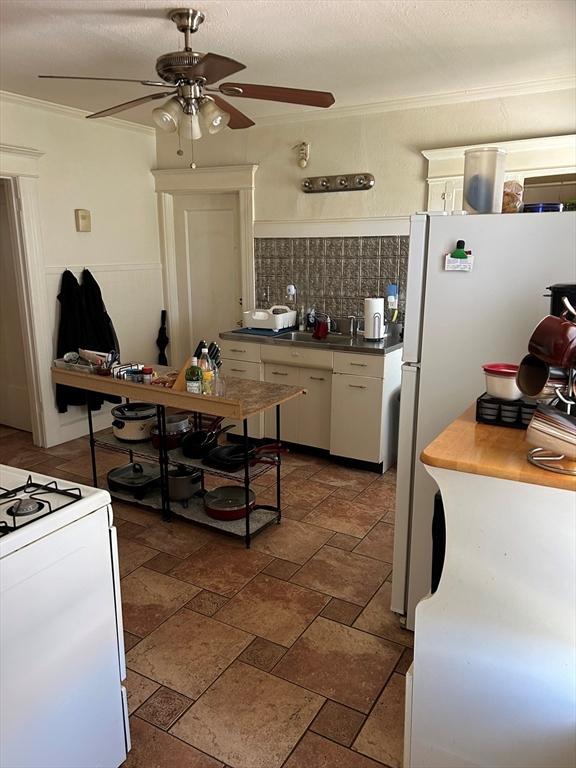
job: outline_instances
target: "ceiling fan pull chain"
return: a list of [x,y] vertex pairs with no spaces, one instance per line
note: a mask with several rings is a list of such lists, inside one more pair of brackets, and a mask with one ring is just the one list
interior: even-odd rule
[[196,163],[194,159],[194,141],[193,137],[190,138],[191,154],[191,162],[189,166],[192,170],[195,170],[197,166],[196,167]]

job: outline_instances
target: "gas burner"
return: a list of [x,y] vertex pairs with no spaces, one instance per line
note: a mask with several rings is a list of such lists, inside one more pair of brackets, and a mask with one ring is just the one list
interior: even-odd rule
[[38,513],[43,509],[44,505],[42,502],[32,498],[27,498],[23,499],[17,499],[15,503],[7,510],[7,513],[14,517],[23,517]]

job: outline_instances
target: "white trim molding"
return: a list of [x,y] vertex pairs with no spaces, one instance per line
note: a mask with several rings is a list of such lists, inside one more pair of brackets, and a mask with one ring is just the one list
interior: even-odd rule
[[38,173],[37,162],[45,154],[36,149],[0,143],[0,176],[11,176],[9,177],[21,176],[38,177]]
[[14,217],[16,224],[15,236],[17,251],[16,273],[17,277],[17,289],[22,310],[23,341],[28,382],[31,420],[34,444],[48,446],[50,438],[50,425],[48,421],[48,410],[45,406],[52,394],[50,370],[52,343],[50,331],[43,319],[47,316],[47,295],[44,277],[44,251],[39,200],[37,163],[43,153],[34,148],[0,145],[0,176],[10,179],[15,198]]
[[254,189],[255,181],[255,174],[259,165],[232,165],[228,166],[199,167],[193,170],[189,169],[160,169],[151,171],[155,178],[156,192],[167,192],[173,194],[179,192],[194,193],[198,192],[215,193],[236,192],[243,189]]
[[[7,91],[0,91],[0,102],[15,104],[41,109],[53,113],[69,117],[82,118],[86,118],[92,112],[76,108]],[[122,119],[107,117],[92,122],[101,125],[120,128],[134,132],[155,136],[155,129],[151,126]]]
[[376,115],[389,112],[427,108],[452,104],[463,103],[575,89],[576,79],[574,74],[542,80],[498,85],[399,98],[393,98],[373,103],[336,107],[324,110],[308,110],[258,117],[258,126],[284,125],[290,123],[300,123],[320,120],[346,118],[361,115]]
[[162,267],[161,262],[146,262],[142,263],[134,262],[123,262],[121,263],[87,264],[77,265],[73,264],[59,265],[47,265],[45,268],[45,273],[51,275],[56,274],[60,275],[63,271],[68,270],[74,273],[79,273],[86,269],[93,273],[102,273],[132,271],[161,271]]
[[155,187],[158,197],[158,212],[161,254],[163,269],[164,298],[170,324],[171,354],[173,360],[185,360],[189,353],[186,329],[182,329],[182,318],[190,316],[191,307],[180,307],[178,297],[177,263],[178,259],[174,215],[174,196],[189,194],[206,194],[235,193],[238,199],[239,249],[241,263],[242,297],[243,306],[253,306],[255,301],[254,236],[254,195],[255,175],[259,165],[240,165],[205,167],[194,169],[158,169],[152,171],[155,181]]
[[576,172],[576,134],[559,135],[511,141],[487,142],[481,144],[422,150],[422,154],[428,161],[428,211],[450,211],[457,209],[461,203],[464,167],[464,154],[466,150],[481,147],[497,147],[507,151],[505,180],[513,180],[523,183],[526,178],[540,176],[554,176]]
[[410,228],[410,217],[391,217],[356,219],[317,219],[290,221],[255,221],[254,236],[258,238],[271,238],[288,237],[293,238],[316,237],[348,237],[369,236],[408,235]]
[[558,135],[520,140],[493,142],[486,142],[481,144],[458,146],[427,150],[422,150],[421,154],[428,160],[428,180],[458,176],[463,174],[465,150],[483,147],[497,147],[507,151],[506,164],[507,173],[529,168],[540,169],[558,168],[562,169],[576,165],[576,134]]

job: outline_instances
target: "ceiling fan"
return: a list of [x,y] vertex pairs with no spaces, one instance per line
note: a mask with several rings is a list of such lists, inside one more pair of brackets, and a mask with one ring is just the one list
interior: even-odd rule
[[245,65],[230,58],[213,53],[199,53],[193,51],[190,43],[192,34],[196,32],[205,18],[203,13],[194,9],[179,8],[170,12],[168,17],[184,35],[184,50],[162,54],[156,61],[156,71],[161,81],[98,77],[38,75],[43,78],[124,82],[137,82],[143,85],[166,88],[172,86],[172,90],[152,93],[89,115],[88,118],[98,118],[112,115],[151,101],[171,97],[165,104],[153,110],[152,116],[158,127],[168,132],[182,131],[184,137],[192,140],[201,138],[203,125],[211,133],[216,133],[227,125],[232,129],[245,129],[255,124],[252,120],[220,96],[249,98],[327,108],[335,102],[333,95],[329,92],[232,82],[224,82],[214,88],[208,87],[244,69]]

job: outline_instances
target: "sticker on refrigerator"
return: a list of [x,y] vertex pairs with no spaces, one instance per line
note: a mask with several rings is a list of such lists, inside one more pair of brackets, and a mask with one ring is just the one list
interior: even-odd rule
[[445,262],[444,267],[444,271],[461,271],[468,272],[472,270],[473,266],[473,256],[471,251],[465,249],[465,241],[459,239],[456,244],[456,248],[451,252],[444,255]]

